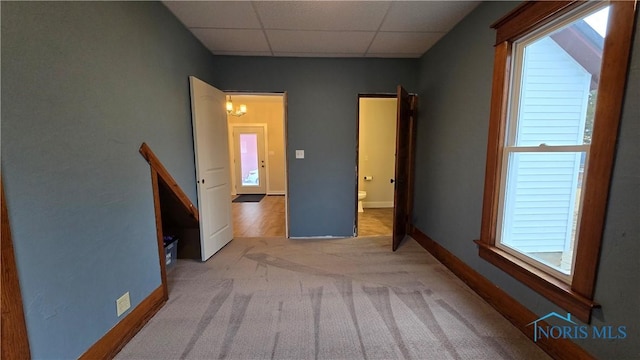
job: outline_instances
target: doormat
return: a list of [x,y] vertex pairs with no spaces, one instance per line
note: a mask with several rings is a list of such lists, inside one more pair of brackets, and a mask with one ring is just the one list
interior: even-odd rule
[[245,195],[240,195],[233,200],[231,201],[235,203],[242,202],[260,202],[266,194],[243,194]]

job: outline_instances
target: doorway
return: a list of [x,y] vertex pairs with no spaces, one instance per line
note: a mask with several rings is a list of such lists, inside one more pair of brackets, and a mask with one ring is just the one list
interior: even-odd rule
[[[362,98],[396,98],[389,103],[396,106],[395,143],[394,162],[394,175],[388,182],[393,185],[392,232],[392,250],[395,251],[410,231],[412,215],[413,200],[415,147],[418,101],[417,95],[408,93],[403,87],[399,85],[395,95],[390,94],[374,95],[359,95],[358,107],[358,120],[357,124],[358,134],[360,134],[360,103]],[[358,236],[358,215],[363,206],[359,206],[359,202],[367,198],[362,193],[356,194],[356,212],[354,228],[354,236]],[[362,177],[356,164],[356,190],[358,190],[362,181],[372,181],[374,177],[364,174]],[[359,164],[360,154],[360,139],[357,141],[356,162]],[[365,159],[369,156],[365,154]]]
[[375,95],[360,95],[358,101],[358,201],[357,224],[357,236],[390,236],[393,232],[394,185],[391,181],[395,176],[396,125],[397,113],[397,99],[395,94],[377,94]]
[[246,107],[246,112],[240,116],[231,114],[227,115],[232,190],[231,194],[234,237],[256,237],[287,236],[287,212],[286,125],[286,93],[265,93],[225,92],[236,107]]
[[232,124],[232,140],[234,155],[235,189],[237,195],[246,194],[266,194],[267,185],[265,150],[265,133],[267,130],[267,124],[261,124],[256,126]]

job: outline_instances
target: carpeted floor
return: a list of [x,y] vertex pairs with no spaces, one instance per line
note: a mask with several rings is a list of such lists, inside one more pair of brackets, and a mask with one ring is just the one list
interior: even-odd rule
[[409,238],[396,253],[391,252],[389,237],[318,240],[289,240],[282,238],[240,238],[234,240],[206,263],[180,259],[169,275],[170,300],[118,355],[116,359],[541,359],[549,358],[543,352],[415,242]]

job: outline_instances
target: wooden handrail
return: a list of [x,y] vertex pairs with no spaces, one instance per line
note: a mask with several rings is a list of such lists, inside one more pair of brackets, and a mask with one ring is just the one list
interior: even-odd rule
[[157,173],[161,180],[166,184],[168,189],[171,190],[172,195],[182,204],[187,212],[192,216],[195,221],[199,221],[199,213],[197,208],[190,200],[154,153],[146,143],[142,143],[139,151],[149,164]]

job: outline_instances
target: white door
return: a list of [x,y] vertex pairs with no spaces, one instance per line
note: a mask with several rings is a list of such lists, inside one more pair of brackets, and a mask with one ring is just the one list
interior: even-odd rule
[[234,154],[236,186],[236,194],[266,194],[266,171],[264,137],[264,127],[243,126],[241,127],[234,127],[233,133],[234,145]]
[[230,182],[227,119],[225,107],[226,98],[223,92],[190,75],[192,118],[195,156],[200,225],[201,258],[204,262],[233,239],[230,193]]

